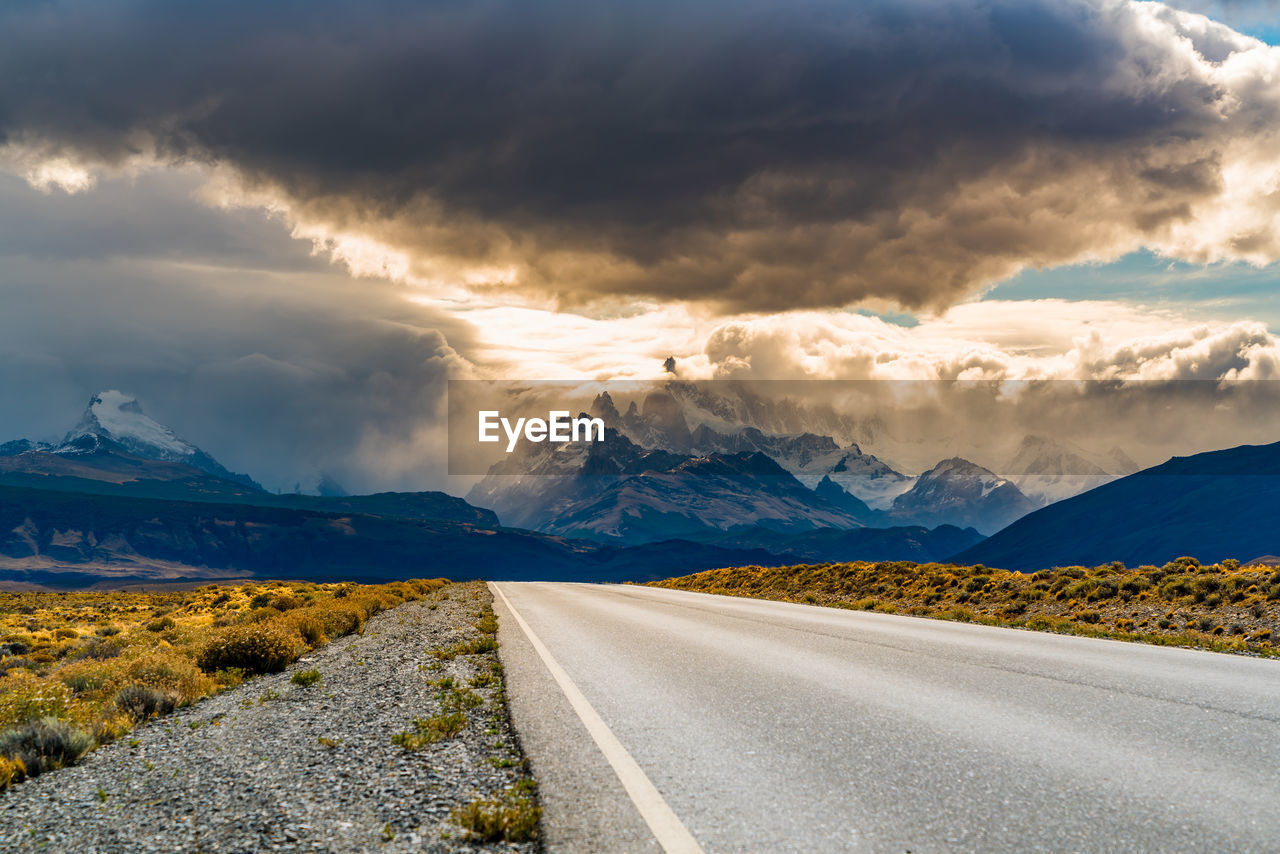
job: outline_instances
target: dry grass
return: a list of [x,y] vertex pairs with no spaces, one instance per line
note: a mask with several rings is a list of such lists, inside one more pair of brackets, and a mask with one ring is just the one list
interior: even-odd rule
[[139,722],[241,682],[254,673],[282,670],[306,650],[362,628],[369,616],[444,587],[448,582],[442,579],[377,585],[265,582],[235,586],[210,585],[189,591],[152,593],[126,592],[0,592],[0,745],[22,745],[0,753],[0,787],[76,757],[60,746],[52,765],[31,761],[55,730],[72,746],[94,745],[120,737]]
[[477,799],[454,811],[451,817],[454,822],[464,828],[468,839],[480,842],[505,841],[515,843],[529,841],[537,838],[542,809],[527,792],[519,790],[506,792],[501,798]]
[[972,566],[902,562],[822,564],[773,568],[749,567],[721,569],[655,582],[651,586],[982,623],[1030,629],[1267,656],[1279,654],[1271,639],[1280,627],[1280,573],[1268,567],[1242,567],[1233,560],[1206,566],[1187,556],[1161,566],[1126,567],[1118,563],[1094,567],[1061,567],[1025,574]]

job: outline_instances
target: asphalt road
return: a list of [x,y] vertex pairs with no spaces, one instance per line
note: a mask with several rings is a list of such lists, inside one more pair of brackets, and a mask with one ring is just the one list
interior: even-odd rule
[[[583,701],[631,759],[677,823],[707,852],[1151,851],[1280,852],[1280,662],[921,619],[627,586],[502,582],[496,604],[513,717],[541,785],[548,852],[616,852],[664,850],[618,774],[579,714]],[[580,696],[577,710],[552,672],[556,667]],[[530,640],[521,622],[539,639],[552,669]]]

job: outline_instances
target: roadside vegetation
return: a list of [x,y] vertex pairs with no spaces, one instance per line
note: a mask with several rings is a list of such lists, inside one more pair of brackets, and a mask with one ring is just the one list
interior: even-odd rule
[[1280,572],[1269,566],[1241,566],[1234,559],[1206,566],[1189,556],[1162,565],[1127,568],[1118,562],[1094,567],[1057,567],[1028,574],[971,566],[901,562],[819,564],[771,568],[754,566],[714,570],[655,582],[651,586],[918,616],[1244,654],[1276,656],[1280,651],[1273,643],[1280,626]]
[[[361,631],[370,616],[444,588],[448,582],[438,578],[377,585],[262,582],[166,592],[0,592],[0,790],[17,781],[67,765],[98,745],[122,738],[137,724],[238,684],[257,674],[282,671],[302,654],[341,636]],[[302,671],[292,681],[303,687],[319,682],[317,671]]]
[[510,723],[502,665],[497,654],[498,620],[492,608],[492,596],[482,582],[453,585],[459,598],[479,604],[472,621],[460,629],[453,642],[426,649],[432,661],[420,668],[427,685],[433,690],[429,716],[412,720],[412,729],[394,734],[391,742],[407,751],[447,750],[449,743],[471,733],[481,732],[488,743],[488,763],[507,778],[501,792],[479,795],[451,812],[450,821],[467,841],[482,843],[502,842],[519,843],[536,841],[542,809],[537,803],[536,786]]

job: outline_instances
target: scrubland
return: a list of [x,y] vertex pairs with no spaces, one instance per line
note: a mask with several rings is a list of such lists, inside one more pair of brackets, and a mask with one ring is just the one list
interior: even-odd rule
[[70,763],[98,745],[122,738],[137,724],[239,684],[253,675],[281,671],[303,654],[337,638],[360,630],[371,616],[444,587],[448,582],[440,578],[379,585],[261,582],[231,586],[212,585],[181,592],[0,592],[0,788]]
[[974,566],[902,562],[860,562],[764,568],[756,566],[721,569],[655,582],[651,586],[918,616],[1265,656],[1278,654],[1273,642],[1280,617],[1280,572],[1268,566],[1242,566],[1233,559],[1205,566],[1189,556],[1162,565],[1128,568],[1118,562],[1094,567],[1057,567],[1027,574]]
[[[151,710],[127,717],[136,728],[56,773],[40,775],[0,793],[0,849],[17,851],[80,850],[131,852],[284,850],[532,852],[538,849],[538,794],[509,718],[491,593],[484,583],[409,582],[379,587],[259,584],[247,590],[221,588],[166,595],[164,603],[130,594],[97,594],[80,601],[124,608],[105,617],[135,643],[111,658],[124,674],[98,696],[76,696],[64,714],[26,720],[61,722],[92,738],[96,722],[119,716],[121,706],[171,689],[160,681],[138,682],[130,660],[146,657],[148,623],[171,618],[153,637],[170,645],[171,665],[214,693],[142,724]],[[43,684],[63,684],[58,677],[73,651],[44,663]],[[330,644],[303,636],[328,614],[334,621]],[[187,644],[163,634],[181,629],[185,620],[193,624]],[[300,647],[302,654],[280,672],[249,675],[274,668]],[[297,606],[280,609],[273,598],[288,595]],[[354,621],[346,637],[335,636]],[[97,618],[78,622],[87,629]]]

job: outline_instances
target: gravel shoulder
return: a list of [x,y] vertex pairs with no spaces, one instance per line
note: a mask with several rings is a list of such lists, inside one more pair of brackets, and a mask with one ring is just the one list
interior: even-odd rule
[[[151,722],[88,755],[80,764],[35,778],[0,794],[0,849],[8,851],[200,851],[204,852],[277,851],[536,851],[537,843],[478,842],[450,818],[455,810],[479,799],[496,799],[531,787],[517,740],[507,718],[500,668],[495,651],[458,652],[456,648],[482,637],[475,625],[492,600],[488,589],[477,583],[453,586],[371,618],[362,634],[341,638],[302,658],[283,673],[265,676]],[[411,751],[391,741],[397,734],[418,732],[414,722],[454,710],[438,681],[447,678],[482,702],[462,711],[467,721],[459,734]],[[318,670],[320,682],[306,687],[290,680],[295,672]]]

